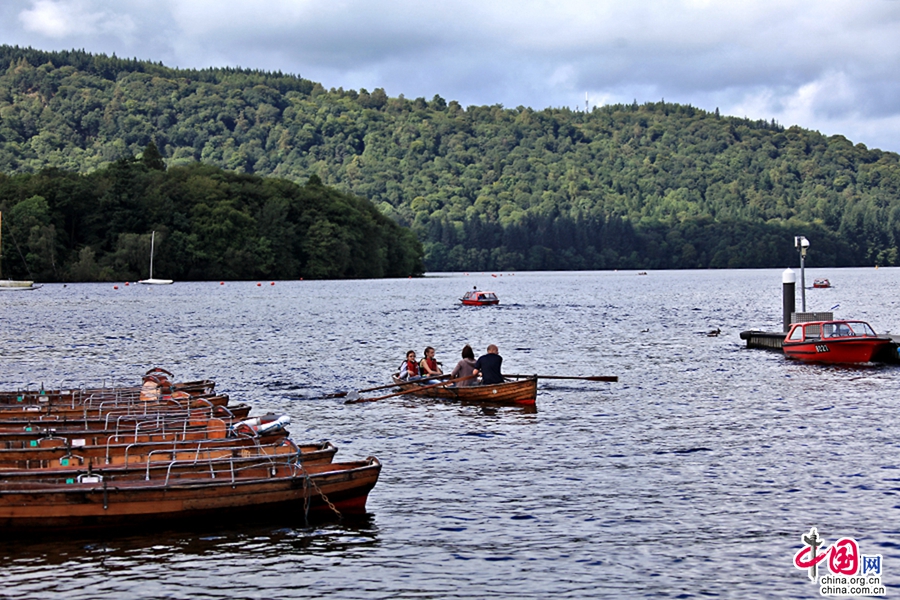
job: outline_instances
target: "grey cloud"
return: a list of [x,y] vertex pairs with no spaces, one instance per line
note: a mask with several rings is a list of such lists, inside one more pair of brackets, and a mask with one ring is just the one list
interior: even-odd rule
[[[231,65],[300,74],[330,87],[386,89],[389,94],[411,97],[440,95],[467,104],[500,104],[511,107],[583,106],[585,91],[595,101],[619,102],[668,100],[747,113],[735,115],[789,122],[900,151],[900,83],[895,75],[900,68],[900,2],[889,0],[758,0],[749,4],[710,0],[647,0],[625,3],[612,0],[513,1],[446,0],[442,2],[351,0],[174,1],[121,0],[114,4],[92,0],[41,0],[40,6],[82,11],[96,28],[93,34],[75,32],[61,39],[22,29],[20,15],[39,4],[28,0],[9,0],[0,7],[0,33],[4,42],[49,49],[78,48],[163,62],[171,66],[196,68]],[[110,25],[132,23],[128,36]]]

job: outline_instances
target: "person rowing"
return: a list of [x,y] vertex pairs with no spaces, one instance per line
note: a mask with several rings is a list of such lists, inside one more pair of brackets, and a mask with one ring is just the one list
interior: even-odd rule
[[473,374],[481,376],[481,381],[482,385],[491,385],[503,383],[504,379],[502,375],[502,358],[499,354],[499,350],[496,345],[490,344],[487,348],[487,353],[478,358],[474,365],[474,369]]

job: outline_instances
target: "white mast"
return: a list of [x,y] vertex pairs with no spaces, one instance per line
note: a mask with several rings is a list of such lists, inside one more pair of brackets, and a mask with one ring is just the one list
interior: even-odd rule
[[154,251],[155,233],[153,230],[151,238],[151,249],[150,264],[150,268],[149,279],[153,280],[153,257]]

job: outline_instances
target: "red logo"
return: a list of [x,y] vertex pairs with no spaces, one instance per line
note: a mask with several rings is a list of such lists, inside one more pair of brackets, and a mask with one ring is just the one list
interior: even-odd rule
[[805,546],[794,556],[794,564],[799,569],[809,569],[809,576],[812,581],[817,581],[817,565],[827,558],[829,570],[836,575],[856,575],[859,568],[859,555],[857,542],[851,538],[842,538],[829,547],[821,547],[821,554],[819,548],[823,543],[822,538],[818,537],[816,528],[812,528],[809,534],[800,537]]

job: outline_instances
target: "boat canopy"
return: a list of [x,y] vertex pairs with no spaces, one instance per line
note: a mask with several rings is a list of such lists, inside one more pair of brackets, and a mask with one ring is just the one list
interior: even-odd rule
[[848,337],[877,337],[877,335],[868,323],[861,321],[829,321],[825,322],[796,323],[787,337],[788,341],[799,341],[812,338],[820,339]]

